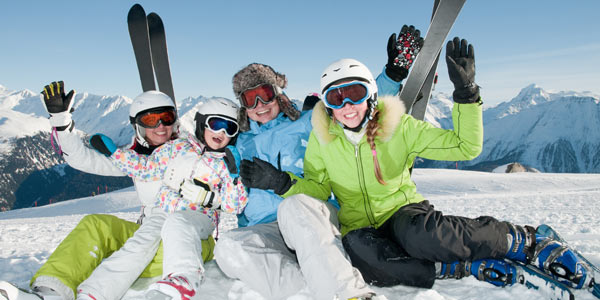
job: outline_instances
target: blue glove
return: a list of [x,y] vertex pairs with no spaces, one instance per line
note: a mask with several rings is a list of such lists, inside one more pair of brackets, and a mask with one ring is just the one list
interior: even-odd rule
[[90,144],[95,150],[108,157],[112,155],[117,149],[117,147],[111,139],[103,134],[97,133],[93,135],[92,135],[89,140]]

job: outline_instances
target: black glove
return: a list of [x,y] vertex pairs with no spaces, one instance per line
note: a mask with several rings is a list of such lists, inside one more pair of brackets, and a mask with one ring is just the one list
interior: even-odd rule
[[241,158],[237,148],[231,145],[230,145],[225,148],[225,153],[224,160],[229,172],[231,177],[235,179],[240,176],[239,175],[240,162]]
[[416,57],[423,45],[424,40],[420,35],[420,31],[413,26],[404,25],[401,30],[396,40],[396,33],[393,33],[388,40],[387,49],[388,57],[388,61],[385,69],[386,75],[396,82],[399,82],[406,78],[409,70]]
[[98,133],[93,135],[92,135],[89,140],[90,145],[97,151],[104,155],[108,157],[112,155],[117,149],[116,145],[114,143],[110,138],[103,134]]
[[64,81],[59,81],[57,82],[53,82],[45,86],[43,91],[41,92],[44,97],[44,103],[49,114],[53,114],[67,112],[72,112],[71,107],[71,103],[75,92],[76,91],[72,90],[65,96],[64,85]]
[[256,188],[265,190],[272,189],[276,194],[281,195],[288,191],[293,184],[289,175],[285,172],[279,170],[267,162],[254,156],[253,161],[246,160],[242,160],[240,167],[240,176],[242,177],[242,181],[245,186],[249,188]]
[[72,107],[73,103],[72,101],[75,91],[71,90],[66,96],[64,92],[64,81],[59,81],[57,82],[53,82],[45,86],[42,92],[44,104],[50,116],[49,120],[52,127],[59,131],[62,131],[66,129],[72,130],[74,123],[71,118]]
[[318,94],[314,93],[313,94],[309,94],[309,95],[305,97],[303,104],[302,111],[310,110],[313,109],[317,102],[318,102],[321,100]]
[[464,39],[460,40],[457,36],[452,41],[447,42],[446,53],[446,61],[450,80],[453,82],[454,86],[453,98],[456,103],[472,103],[479,102],[479,86],[476,85],[474,81],[475,75],[475,69],[474,48]]

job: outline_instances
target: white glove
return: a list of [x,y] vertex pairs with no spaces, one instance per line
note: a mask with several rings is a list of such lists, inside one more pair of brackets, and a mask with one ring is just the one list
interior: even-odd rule
[[168,162],[167,168],[163,176],[163,183],[167,186],[173,190],[178,191],[184,180],[184,179],[189,178],[192,176],[193,169],[199,160],[198,156],[194,154],[190,155],[178,156]]
[[67,126],[71,124],[72,120],[72,114],[68,111],[64,111],[66,112],[54,113],[50,113],[50,116],[49,121],[52,127],[58,127],[58,128]]
[[220,207],[220,197],[215,193],[211,191],[209,186],[205,183],[197,179],[192,180],[190,179],[185,179],[182,183],[180,188],[179,193],[182,198],[191,202],[205,207],[212,208],[216,209]]

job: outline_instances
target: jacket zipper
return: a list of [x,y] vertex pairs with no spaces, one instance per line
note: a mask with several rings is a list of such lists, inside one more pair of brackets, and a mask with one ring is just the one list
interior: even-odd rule
[[362,161],[360,155],[360,149],[359,144],[355,145],[355,154],[358,174],[359,180],[359,185],[363,198],[363,202],[364,210],[368,220],[371,225],[376,225],[376,221],[372,215],[372,210],[371,212],[369,200],[364,179],[364,175],[362,165]]

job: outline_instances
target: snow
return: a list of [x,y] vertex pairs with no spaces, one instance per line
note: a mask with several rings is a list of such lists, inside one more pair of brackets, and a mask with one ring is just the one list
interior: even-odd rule
[[[492,173],[439,169],[415,169],[413,176],[420,192],[440,210],[449,215],[462,215],[472,217],[488,215],[519,224],[537,225],[543,223],[551,225],[575,247],[596,264],[600,263],[600,174],[502,173]],[[6,280],[27,288],[29,279],[46,260],[60,242],[86,213],[108,213],[132,221],[138,217],[138,209],[134,189],[130,188],[106,194],[63,202],[42,207],[22,209],[0,213],[0,280]],[[469,276],[460,280],[438,280],[431,290],[400,286],[389,288],[373,288],[390,299],[481,299],[483,294],[488,299],[549,299],[542,291],[530,290],[520,285],[504,288],[498,288]],[[255,300],[262,298],[240,282],[227,278],[213,261],[207,263],[206,279],[200,290],[205,299]],[[143,289],[150,282],[139,280],[129,292],[124,299],[139,299]],[[287,299],[294,300],[312,300],[306,290]],[[222,230],[234,228],[235,220],[229,217],[224,219]],[[576,299],[595,299],[592,295],[584,291],[575,291]]]
[[2,109],[0,109],[0,139],[29,136],[33,135],[41,131],[49,132],[50,125],[48,120],[22,113],[17,111]]

